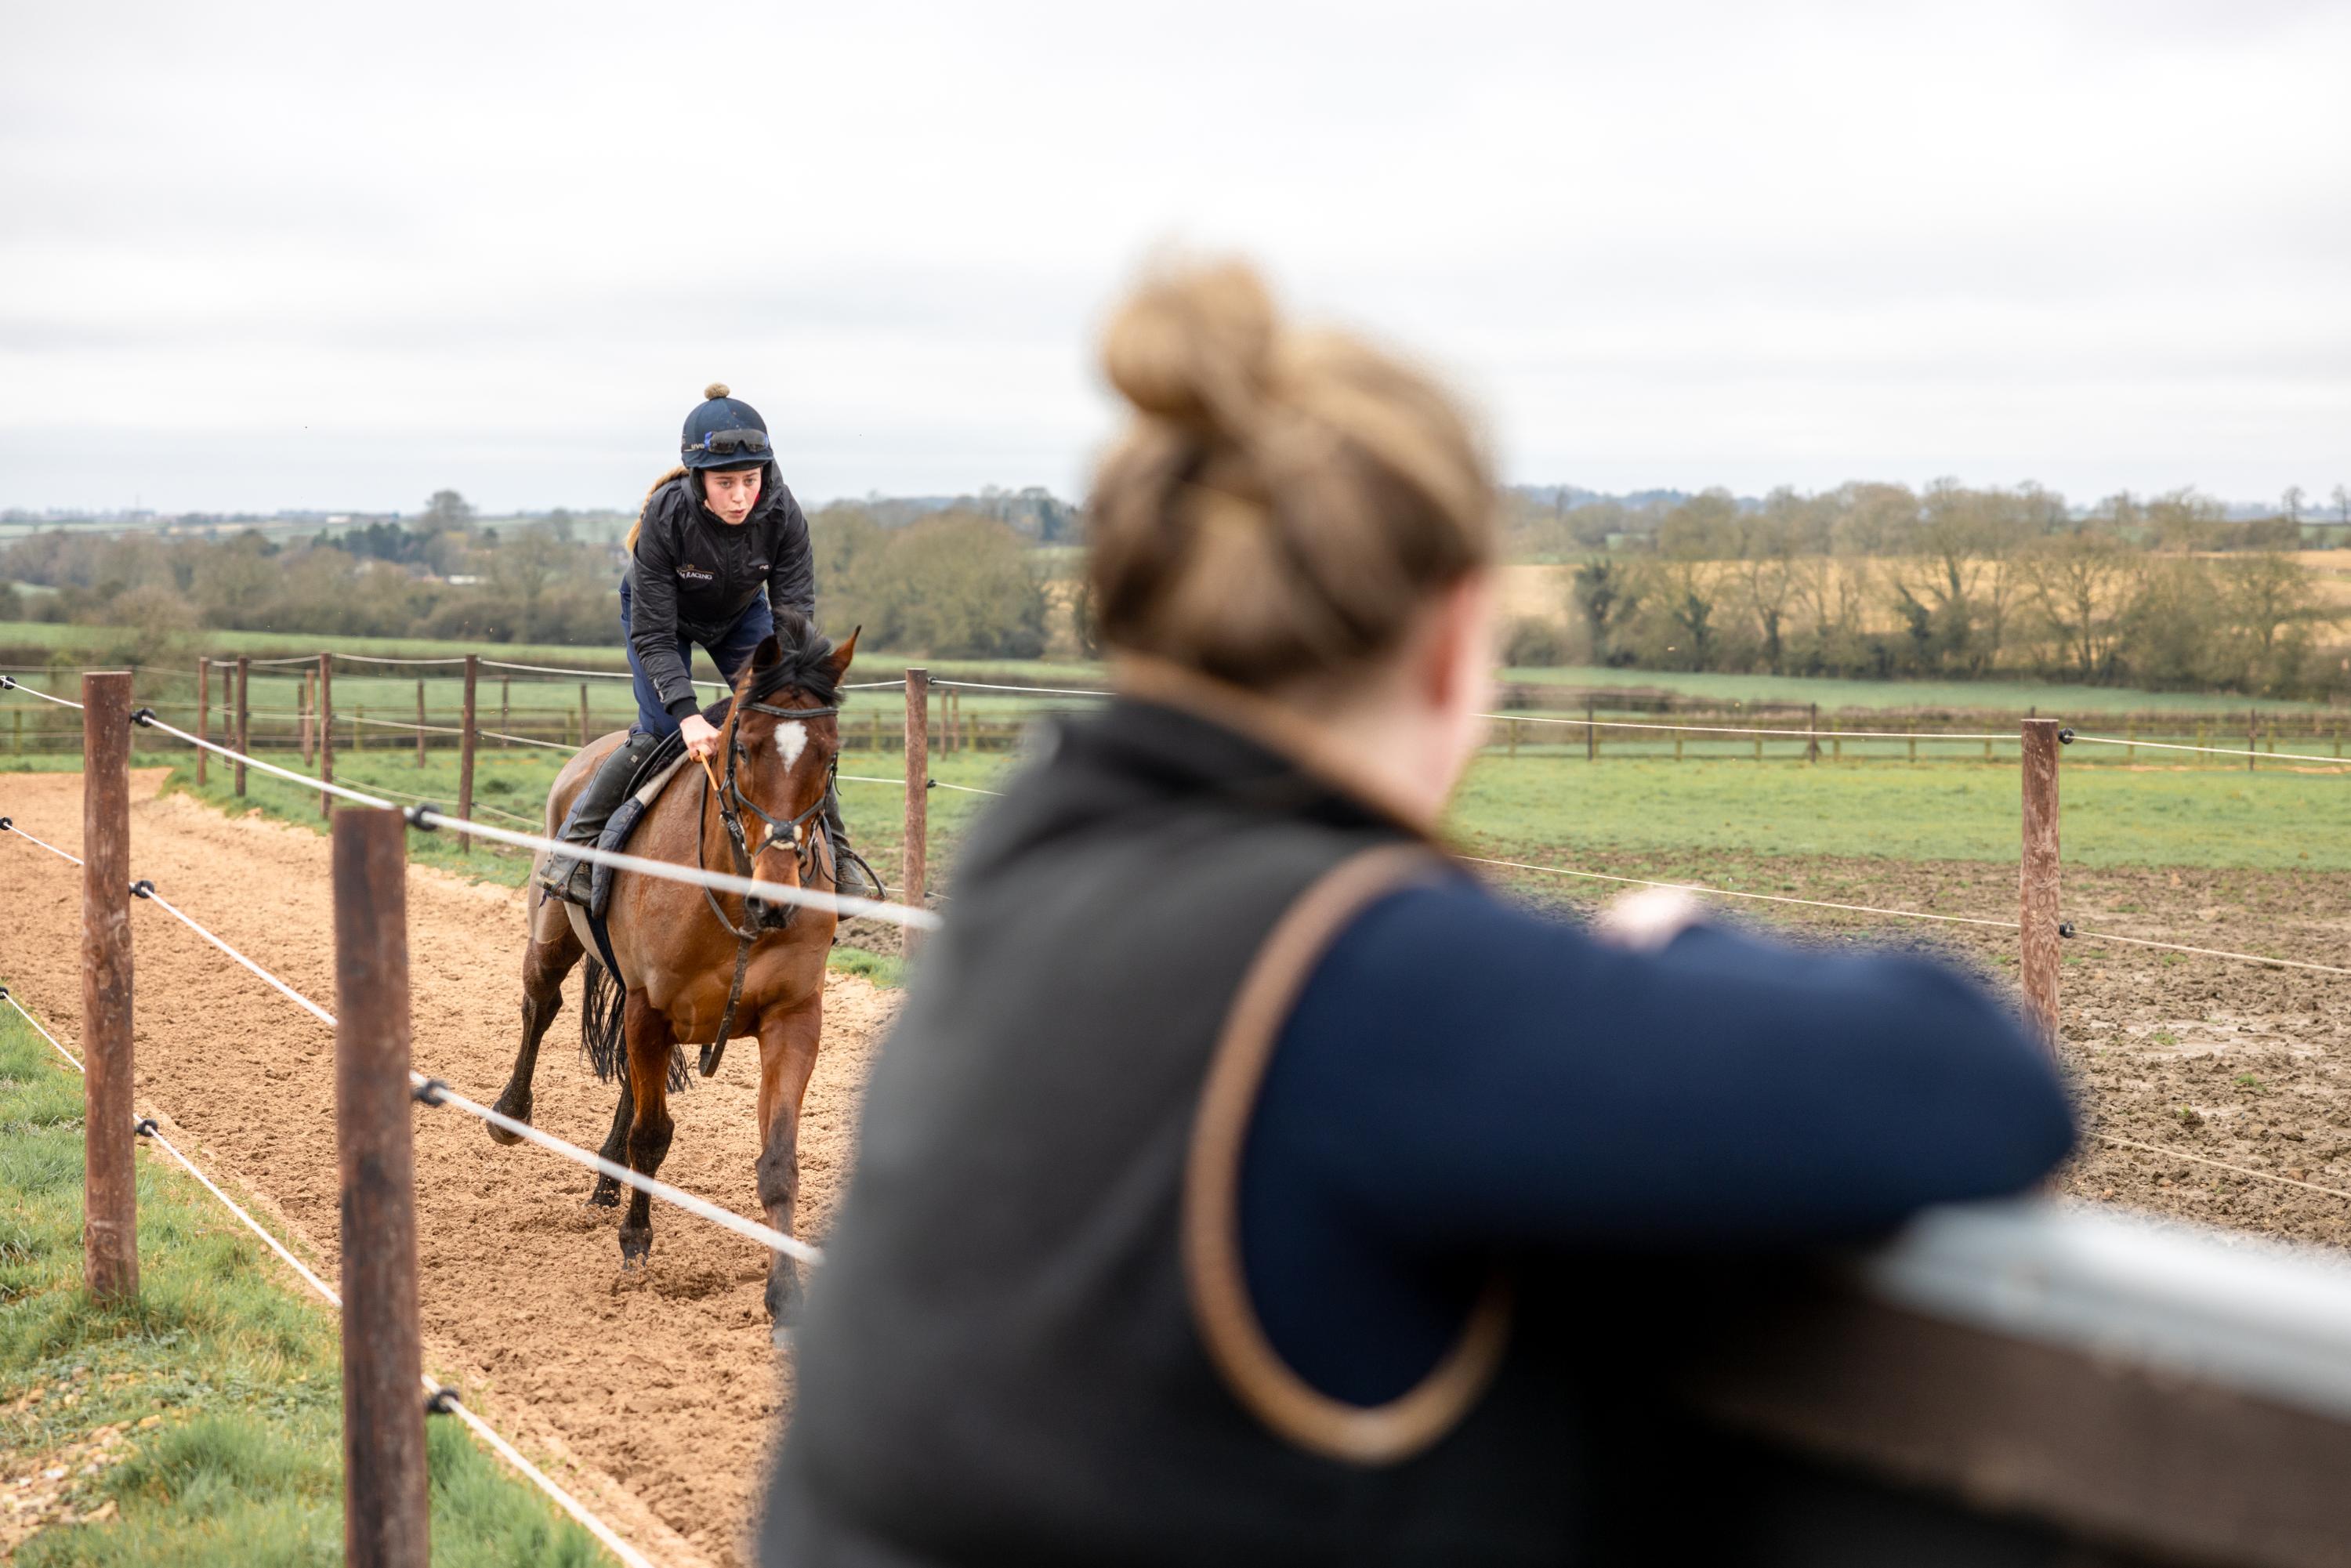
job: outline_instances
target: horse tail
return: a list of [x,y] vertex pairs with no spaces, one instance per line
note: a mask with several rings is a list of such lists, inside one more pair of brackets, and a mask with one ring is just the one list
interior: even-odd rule
[[[585,958],[581,1018],[581,1052],[601,1082],[609,1082],[627,1070],[624,1029],[626,987],[591,954]],[[683,1048],[672,1045],[667,1070],[668,1089],[674,1093],[690,1087],[691,1078]]]
[[610,971],[592,954],[585,958],[581,1021],[581,1051],[600,1081],[609,1082],[626,1069],[623,1023],[625,1009],[625,989],[620,978]]

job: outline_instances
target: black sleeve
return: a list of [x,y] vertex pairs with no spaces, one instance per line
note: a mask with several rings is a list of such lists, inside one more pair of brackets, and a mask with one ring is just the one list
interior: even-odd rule
[[688,670],[677,652],[677,622],[673,529],[665,526],[655,500],[649,500],[640,527],[632,566],[631,643],[641,667],[645,671],[664,707],[674,714],[681,699],[692,707],[695,697]]
[[812,620],[814,615],[815,586],[811,544],[808,522],[789,487],[779,486],[781,500],[776,543],[770,557],[771,565],[768,590],[772,609],[780,612],[788,607]]

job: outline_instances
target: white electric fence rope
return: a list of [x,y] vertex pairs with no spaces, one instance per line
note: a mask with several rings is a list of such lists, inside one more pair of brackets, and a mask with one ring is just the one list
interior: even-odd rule
[[[936,929],[938,919],[931,913],[898,904],[845,896],[698,869],[470,821],[424,806],[417,806],[411,819],[415,825],[430,829],[445,829],[521,848],[549,851],[579,860],[764,901],[829,910],[842,919],[865,916],[924,930]],[[397,809],[392,801],[276,766],[152,719],[149,726],[186,742],[298,784],[375,808]]]
[[26,831],[14,823],[13,819],[7,821],[7,830],[57,856],[78,866],[84,863],[81,859]]
[[[633,672],[578,669],[500,662],[484,659],[479,662],[481,668],[561,676],[625,680],[634,681]],[[700,687],[720,690],[731,690],[726,683],[695,679],[690,683]]]
[[78,710],[84,706],[80,703],[43,692],[16,680],[12,676],[0,676],[0,690],[18,691],[47,702]]
[[[465,1405],[456,1389],[449,1388],[450,1400],[442,1407],[460,1416],[471,1432],[631,1568],[653,1568],[652,1563]],[[151,1119],[142,1124],[142,1134],[160,1146],[332,1308],[341,1311],[340,1294],[285,1246],[178,1148]],[[11,1006],[80,1071],[83,1067],[32,1014],[7,994]],[[427,1373],[421,1377],[421,1385],[430,1396],[443,1393],[445,1387]]]
[[2351,758],[2283,752],[2259,751],[2250,748],[2236,748],[2076,734],[2072,738],[2074,744],[2092,744],[2192,752],[2239,758],[2257,758],[2262,760],[2307,762],[2325,764],[2332,768],[2351,768]]
[[0,990],[12,1008],[32,1027],[43,1036],[77,1071],[86,1071],[82,1062],[68,1050],[33,1015],[17,1001],[12,992]]
[[2189,1152],[2140,1142],[2101,1131],[2095,1134],[2107,1143],[2167,1157],[2194,1162],[2284,1186],[2301,1188],[2351,1201],[2351,1192],[2290,1176],[2264,1171]]
[[2013,930],[2020,928],[2017,922],[1812,900],[1791,896],[1721,889],[1694,883],[1636,878],[1462,854],[1459,859],[1474,863],[1539,873],[1634,885],[1670,889],[1693,894],[1822,908],[1843,912],[1906,918]]
[[[1538,873],[1635,885],[1666,888],[1699,894],[1767,902],[1851,913],[2016,930],[2019,922],[1855,904],[1711,887],[1700,884],[1635,878],[1464,855],[1457,857],[1469,862]],[[2351,968],[2305,961],[2075,929],[2068,939],[2086,943],[2105,941],[2254,964],[2351,977]]]
[[641,1174],[469,1099],[423,1075],[412,1073],[414,1087],[424,1092],[427,1103],[446,1103],[545,1149],[701,1218],[781,1254],[812,1265],[821,1262],[821,1251],[807,1243],[676,1187]]
[[[819,1250],[767,1226],[752,1221],[688,1192],[644,1176],[469,1099],[420,1072],[410,1072],[412,1089],[424,1091],[429,1103],[451,1105],[538,1145],[785,1254],[812,1264],[820,1260]],[[196,932],[199,936],[331,1030],[336,1025],[335,1016],[164,900],[149,883],[143,896]]]
[[934,678],[930,683],[933,686],[1036,695],[1052,695],[1108,699],[1115,695],[1113,691],[1102,689],[1060,688],[1008,685]]
[[1577,717],[1481,712],[1473,716],[1492,721],[1688,733],[1702,733],[1745,737],[1781,737],[1813,739],[1878,739],[1917,741],[1989,742],[2017,742],[2020,736],[2008,734],[1844,730],[1694,725],[1635,721],[1605,721]]
[[328,656],[332,660],[386,665],[420,666],[437,666],[462,665],[465,661],[465,656],[456,656],[424,658],[402,658],[372,656],[332,650]]

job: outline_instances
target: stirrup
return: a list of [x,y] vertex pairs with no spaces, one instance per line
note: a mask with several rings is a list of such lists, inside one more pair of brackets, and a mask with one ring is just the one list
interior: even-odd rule
[[593,867],[591,862],[573,857],[559,857],[552,861],[538,882],[548,895],[586,908],[591,904]]
[[[862,855],[847,846],[836,843],[831,846],[833,852],[835,892],[839,896],[866,899],[872,902],[886,902],[889,896],[886,885]],[[842,873],[852,867],[860,887],[854,891],[842,885]]]

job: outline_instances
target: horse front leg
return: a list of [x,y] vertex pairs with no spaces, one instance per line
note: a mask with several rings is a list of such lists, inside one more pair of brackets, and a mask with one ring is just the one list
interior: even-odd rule
[[[787,1235],[793,1235],[798,1185],[797,1130],[804,1097],[813,1069],[820,1040],[822,1002],[820,990],[795,1007],[766,1011],[759,1024],[761,1071],[758,1107],[761,1151],[756,1165],[758,1196],[768,1224]],[[773,1258],[764,1297],[780,1345],[799,1316],[802,1297],[798,1267],[791,1258],[779,1253]]]
[[[668,1066],[675,1039],[667,1016],[650,1006],[642,992],[632,991],[626,999],[623,1028],[628,1057],[628,1078],[632,1113],[628,1141],[629,1168],[645,1176],[656,1176],[668,1149],[674,1127],[666,1105]],[[650,1197],[643,1190],[634,1188],[618,1235],[624,1275],[640,1272],[652,1248]]]
[[[614,1115],[606,1139],[599,1151],[603,1158],[615,1164],[627,1164],[627,1140],[632,1118],[633,1098],[630,1076],[623,1071]],[[621,1184],[611,1176],[599,1172],[587,1202],[595,1207],[619,1207]]]
[[[494,1108],[516,1120],[529,1123],[533,1110],[533,1082],[540,1043],[562,1006],[561,986],[583,951],[566,923],[559,928],[559,934],[542,940],[535,932],[527,948],[523,965],[522,1039],[510,1077],[494,1103]],[[493,1141],[508,1146],[520,1142],[519,1134],[491,1124],[486,1129]]]

